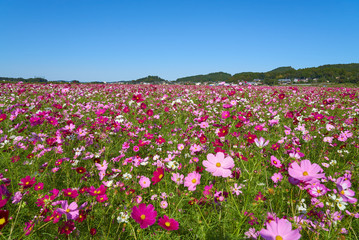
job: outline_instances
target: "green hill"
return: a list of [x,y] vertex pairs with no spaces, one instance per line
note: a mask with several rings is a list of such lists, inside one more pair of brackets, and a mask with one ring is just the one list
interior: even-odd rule
[[294,70],[295,72],[295,69],[290,66],[286,67],[279,67],[270,71],[266,72],[269,73],[269,72],[273,73],[280,73],[289,71],[293,71]]
[[180,78],[179,78],[174,82],[183,82],[181,83],[188,82],[192,82],[190,83],[199,82],[220,82],[229,80],[231,78],[231,74],[222,72],[214,72],[216,73],[211,73],[204,75],[199,75],[191,76]]

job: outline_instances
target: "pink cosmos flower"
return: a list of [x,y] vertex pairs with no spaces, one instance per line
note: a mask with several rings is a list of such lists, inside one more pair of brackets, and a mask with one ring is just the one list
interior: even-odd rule
[[319,197],[325,195],[328,191],[328,189],[324,186],[326,185],[320,184],[314,184],[307,189],[307,190],[309,194],[313,197]]
[[217,176],[228,177],[230,176],[232,172],[231,169],[235,166],[234,163],[233,159],[230,157],[226,157],[225,159],[224,153],[220,152],[219,151],[216,155],[210,154],[207,155],[207,161],[203,161],[203,165],[206,167],[206,171],[210,172],[213,176]]
[[281,168],[282,164],[281,164],[280,160],[278,160],[275,156],[271,156],[271,165],[272,165],[278,168]]
[[280,219],[276,221],[272,221],[268,223],[267,224],[267,229],[261,229],[259,233],[265,240],[296,240],[300,239],[301,235],[298,229],[294,230],[292,230],[292,225],[288,220],[284,219]]
[[202,150],[202,147],[200,145],[194,144],[190,147],[190,151],[194,152],[192,153],[198,152]]
[[257,146],[257,147],[262,148],[266,146],[267,144],[268,146],[269,140],[265,141],[266,140],[262,137],[261,136],[259,140],[257,137],[254,141]]
[[67,200],[63,200],[65,201],[61,201],[61,208],[57,208],[56,210],[60,215],[64,214],[66,215],[68,219],[72,220],[76,219],[79,215],[79,210],[87,206],[87,202],[86,202],[79,207],[78,206],[76,202],[73,202],[70,204],[69,205]]
[[331,125],[332,124],[327,124],[326,127],[327,131],[331,131],[335,129],[335,126]]
[[198,184],[200,184],[200,181],[201,175],[195,171],[194,171],[190,173],[186,176],[184,184],[184,186],[189,188],[187,189],[190,191],[195,191]]
[[138,152],[139,151],[139,147],[138,146],[134,146],[133,149],[134,152]]
[[105,159],[102,164],[96,163],[95,164],[99,172],[100,171],[106,171],[106,170],[108,166],[108,164]]
[[210,125],[206,122],[202,122],[201,124],[200,122],[200,127],[203,128],[208,128],[209,126]]
[[100,180],[103,180],[104,176],[105,178],[106,172],[104,171],[100,171],[99,174]]
[[318,179],[325,177],[325,173],[321,173],[324,171],[323,170],[318,164],[313,164],[308,160],[302,160],[300,163],[300,167],[297,162],[292,163],[289,169],[288,170],[289,175],[292,177],[301,181],[308,182],[316,182],[320,181]]
[[183,174],[176,173],[172,173],[172,175],[171,180],[172,180],[178,185],[183,184],[183,180],[184,176]]
[[167,201],[161,201],[160,206],[162,209],[166,209],[168,205]]
[[342,197],[344,202],[355,203],[357,202],[357,199],[352,196],[356,195],[354,191],[350,189],[351,185],[351,183],[349,180],[345,180],[345,178],[343,177],[341,177],[337,179],[336,185],[339,191],[340,196]]
[[175,219],[171,218],[171,219],[165,215],[164,214],[163,218],[159,218],[158,223],[158,225],[165,229],[169,231],[178,230],[179,228],[179,224]]
[[203,193],[203,194],[205,197],[208,196],[212,196],[213,194],[211,191],[213,187],[213,184],[205,186]]
[[151,204],[147,205],[142,203],[137,207],[138,206],[133,206],[131,216],[136,222],[140,224],[140,228],[144,229],[145,228],[152,225],[156,222],[157,213],[155,210],[153,205]]
[[182,151],[184,148],[184,144],[178,144],[177,148],[178,148],[179,151]]
[[243,192],[240,190],[243,186],[241,183],[238,187],[238,185],[236,182],[233,187],[231,187],[232,194],[236,194],[237,196]]
[[344,142],[348,139],[346,135],[342,133],[341,133],[339,137],[338,138],[339,141]]
[[142,188],[146,188],[150,186],[151,182],[149,178],[144,176],[141,176],[139,183],[140,184]]
[[270,178],[272,179],[274,183],[276,183],[282,180],[283,178],[282,174],[280,173],[274,173],[272,177]]

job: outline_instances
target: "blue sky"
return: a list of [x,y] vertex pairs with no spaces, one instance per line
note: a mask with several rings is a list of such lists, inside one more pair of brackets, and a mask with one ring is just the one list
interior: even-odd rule
[[300,0],[248,0],[242,1],[180,0],[121,0],[115,1],[101,0],[0,0],[0,77],[30,77],[39,76],[51,80],[110,81],[131,80],[150,75],[157,75],[168,80],[174,80],[180,77],[222,71],[233,74],[248,71],[264,72],[282,66],[290,66],[300,68],[339,63],[359,63],[359,0]]

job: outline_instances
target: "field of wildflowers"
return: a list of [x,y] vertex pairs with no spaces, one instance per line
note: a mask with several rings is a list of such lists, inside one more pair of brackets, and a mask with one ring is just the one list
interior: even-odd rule
[[359,90],[344,88],[221,86],[161,86],[149,85],[21,84],[2,83],[0,89],[0,239],[247,239],[295,240],[300,239],[359,239],[359,216],[357,202],[359,141],[358,136]]

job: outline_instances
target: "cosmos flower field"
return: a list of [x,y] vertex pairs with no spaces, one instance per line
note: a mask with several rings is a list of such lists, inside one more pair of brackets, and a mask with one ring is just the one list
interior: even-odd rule
[[359,239],[358,186],[358,155],[359,151],[358,126],[359,102],[358,89],[340,88],[294,87],[132,85],[45,84],[1,83],[0,91],[0,239],[251,239],[293,240],[298,239]]

